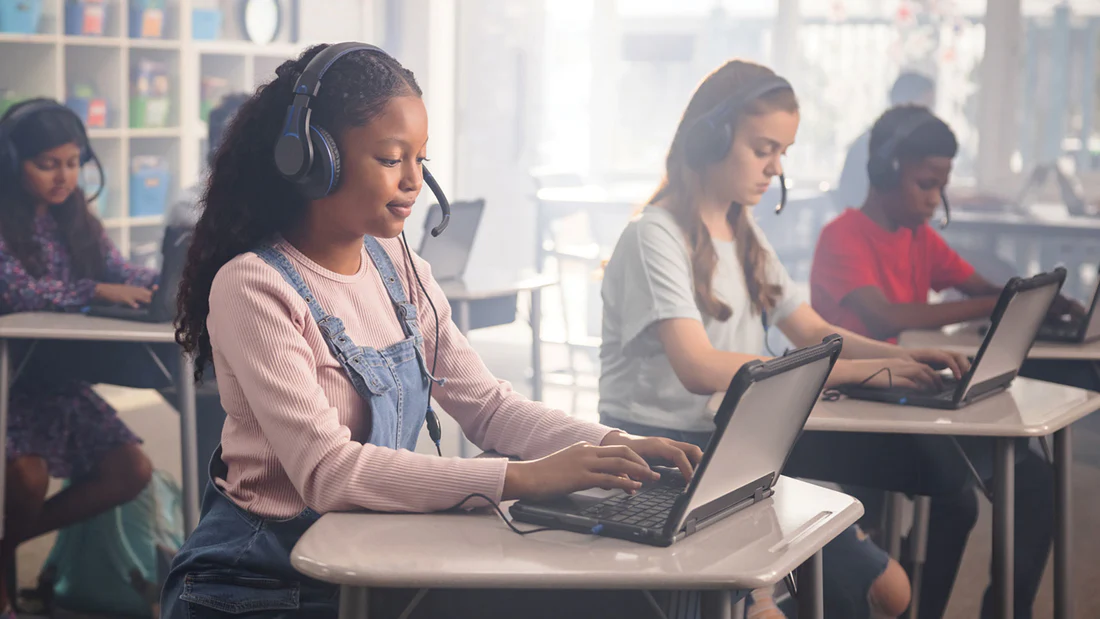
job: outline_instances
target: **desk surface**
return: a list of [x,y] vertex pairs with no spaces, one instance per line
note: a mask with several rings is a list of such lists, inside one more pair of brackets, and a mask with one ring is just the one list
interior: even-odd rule
[[[901,346],[912,348],[939,348],[974,356],[980,347],[983,338],[979,333],[979,324],[968,324],[944,330],[915,330],[903,332],[898,340]],[[1029,359],[1046,359],[1100,361],[1100,340],[1084,344],[1076,344],[1036,341],[1028,354]]]
[[1018,377],[1007,391],[986,398],[954,411],[885,404],[844,398],[834,402],[819,401],[806,424],[806,430],[980,436],[1019,437],[1049,435],[1100,409],[1100,394],[1072,387]]
[[148,323],[109,318],[93,317],[82,314],[51,312],[27,312],[0,316],[0,338],[9,339],[39,339],[109,341],[155,343],[175,343],[175,327],[170,323]]
[[468,301],[500,297],[552,286],[558,284],[558,279],[552,275],[531,273],[525,274],[516,274],[515,272],[495,271],[493,272],[476,274],[460,280],[442,281],[438,282],[447,298],[452,301]]
[[953,210],[951,221],[952,226],[948,228],[948,234],[953,229],[970,229],[987,232],[1021,233],[1026,234],[1050,232],[1065,235],[1095,237],[1100,234],[1100,218],[1094,217],[1072,215],[1064,210],[1034,209],[1030,213],[1024,214],[1013,212],[965,210]]
[[510,531],[494,512],[410,515],[340,513],[326,515],[304,534],[291,553],[293,566],[305,574],[327,582],[366,587],[536,588],[705,589],[752,588],[775,584],[859,518],[864,510],[854,498],[800,481],[782,477],[774,496],[664,549],[610,538],[552,530],[522,537]]
[[[819,400],[804,428],[813,431],[866,432],[966,436],[1020,437],[1049,435],[1100,409],[1100,393],[1026,378],[1017,377],[1007,391],[983,399],[957,410],[942,410],[889,404],[845,398],[832,402]],[[708,403],[708,408],[715,412],[725,394],[715,394]]]

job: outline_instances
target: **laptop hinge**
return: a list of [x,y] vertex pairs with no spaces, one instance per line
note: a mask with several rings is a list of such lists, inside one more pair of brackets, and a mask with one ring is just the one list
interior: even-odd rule
[[685,528],[686,534],[690,535],[695,533],[697,529],[697,519],[691,517],[685,524]]
[[754,502],[759,502],[766,498],[768,489],[767,487],[758,487],[754,493]]

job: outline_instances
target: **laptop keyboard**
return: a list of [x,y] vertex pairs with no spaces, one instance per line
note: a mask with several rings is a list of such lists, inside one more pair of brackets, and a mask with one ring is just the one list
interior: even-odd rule
[[913,396],[917,396],[947,401],[953,400],[959,382],[953,378],[945,378],[943,381],[943,388],[938,391],[897,387],[883,389],[888,393],[895,394],[900,397]]
[[1081,325],[1075,321],[1066,322],[1061,321],[1055,322],[1047,322],[1042,324],[1039,331],[1040,337],[1074,338],[1078,336]]
[[605,500],[582,511],[581,515],[605,521],[648,528],[656,528],[664,525],[676,500],[685,491],[685,482],[678,472],[674,473],[662,473],[661,480],[651,485],[645,486],[634,495],[622,494]]

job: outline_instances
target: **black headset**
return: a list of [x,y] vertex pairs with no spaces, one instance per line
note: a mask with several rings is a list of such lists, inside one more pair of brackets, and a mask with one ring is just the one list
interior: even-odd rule
[[[920,128],[937,120],[936,116],[929,111],[923,110],[905,122],[900,124],[885,141],[881,144],[879,148],[870,153],[867,166],[868,177],[873,187],[884,190],[892,190],[898,188],[901,178],[901,163],[898,152],[901,145]],[[942,230],[950,224],[950,208],[945,187],[941,191],[941,198],[944,208],[944,216],[939,223]]]
[[[339,185],[341,173],[340,153],[335,138],[322,127],[312,124],[310,104],[321,88],[321,79],[337,60],[350,53],[361,51],[377,54],[392,60],[392,56],[376,46],[355,42],[346,42],[328,46],[313,57],[299,76],[294,87],[294,99],[288,109],[285,123],[274,150],[276,167],[283,176],[296,184],[307,199],[320,199],[332,193]],[[450,210],[449,202],[438,184],[427,168],[422,166],[423,179],[440,205],[442,216],[440,223],[430,231],[433,236],[441,234],[449,224]]]
[[[729,97],[719,105],[696,120],[687,130],[685,137],[685,154],[688,165],[693,169],[700,170],[725,158],[732,146],[735,118],[749,103],[778,90],[794,90],[789,82],[778,75],[771,75],[751,87]],[[787,194],[785,178],[782,172],[779,176],[780,200],[775,212],[779,214],[785,206]]]
[[13,133],[23,122],[37,114],[47,111],[59,111],[71,115],[75,120],[80,132],[80,166],[92,163],[96,166],[100,185],[92,196],[86,199],[91,203],[103,192],[105,178],[102,165],[91,146],[83,121],[78,114],[71,109],[55,101],[44,99],[16,104],[0,122],[0,169],[14,178],[18,177],[20,154],[12,138]]

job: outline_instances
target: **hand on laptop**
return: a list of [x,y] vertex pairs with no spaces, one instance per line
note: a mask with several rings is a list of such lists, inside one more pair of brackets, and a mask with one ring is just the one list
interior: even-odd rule
[[646,460],[657,460],[666,462],[679,469],[686,483],[691,481],[694,469],[701,461],[703,453],[699,447],[693,444],[676,441],[666,438],[637,436],[616,430],[610,433],[604,438],[602,445],[624,445]]
[[909,358],[889,358],[887,359],[863,359],[857,360],[843,359],[838,361],[829,377],[828,386],[847,385],[860,385],[887,388],[891,386],[918,389],[932,390],[942,388],[942,379],[930,366]]
[[121,284],[97,283],[95,289],[95,299],[110,304],[124,305],[135,308],[151,303],[154,289],[149,289]]
[[913,349],[907,351],[909,357],[913,360],[929,366],[936,370],[949,369],[957,381],[970,370],[970,362],[968,357],[964,354],[937,349]]
[[1067,316],[1077,319],[1082,318],[1088,313],[1086,308],[1079,302],[1060,294],[1055,297],[1048,314],[1048,318],[1060,320]]
[[503,500],[522,499],[542,500],[593,488],[620,489],[632,492],[642,487],[642,481],[655,481],[660,478],[637,453],[625,445],[597,446],[587,443],[579,443],[537,460],[508,463],[503,491]]

